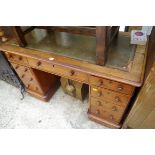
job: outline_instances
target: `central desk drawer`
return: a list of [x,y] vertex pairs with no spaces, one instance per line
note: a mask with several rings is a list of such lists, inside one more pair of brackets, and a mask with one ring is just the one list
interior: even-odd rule
[[114,91],[121,92],[119,93],[129,94],[129,95],[133,93],[134,87],[127,84],[122,83],[107,79],[93,76],[92,77],[91,75],[89,80],[91,85],[94,85],[98,87],[101,87],[113,90]]
[[33,68],[34,68],[47,72],[55,74],[61,76],[66,77],[66,78],[81,82],[88,83],[88,78],[87,74],[84,73],[79,71],[74,70],[64,66],[63,68],[63,66],[55,65],[49,62],[41,61],[34,59],[30,59],[30,58],[28,59],[29,65]]
[[104,88],[100,88],[93,86],[91,86],[91,96],[98,98],[102,100],[109,101],[117,105],[121,106],[125,106],[127,105],[129,101],[131,96],[129,95],[123,94],[109,90]]

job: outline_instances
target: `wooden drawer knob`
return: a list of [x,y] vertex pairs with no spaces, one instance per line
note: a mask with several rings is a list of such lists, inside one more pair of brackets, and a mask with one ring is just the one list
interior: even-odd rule
[[70,76],[73,76],[75,73],[72,69],[70,72]]
[[119,97],[117,96],[116,95],[115,100],[116,102],[120,102],[121,101]]
[[19,60],[21,61],[23,59],[20,55]]
[[100,114],[100,110],[96,110],[95,114],[96,113],[98,116]]
[[118,86],[117,90],[118,89],[120,91],[124,90],[123,89],[123,86]]
[[13,55],[11,54],[10,53],[9,58],[13,58]]
[[40,66],[41,64],[41,62],[39,60],[37,63],[37,66]]
[[20,77],[24,78],[26,76],[24,74]]
[[25,68],[24,72],[27,72],[28,70],[29,69]]
[[30,81],[33,81],[33,78],[30,78]]
[[97,105],[99,106],[103,106],[102,105],[101,101],[97,101]]
[[102,80],[98,80],[96,84],[98,87],[103,85],[103,81]]
[[18,69],[19,67],[20,66],[16,66],[15,69]]
[[112,111],[117,111],[117,109],[114,105],[112,108]]

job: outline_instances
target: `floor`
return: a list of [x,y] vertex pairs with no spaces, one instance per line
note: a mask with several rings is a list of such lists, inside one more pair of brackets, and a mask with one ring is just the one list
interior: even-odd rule
[[50,101],[46,103],[32,97],[27,94],[25,94],[25,96],[24,100],[20,100],[21,96],[20,91],[16,88],[0,80],[0,128],[15,129],[43,129],[43,128],[47,129],[51,128],[56,129],[102,129],[107,128],[105,127],[92,121],[88,119],[87,114],[88,103],[88,99],[87,99],[83,102],[80,101],[72,97],[65,94],[64,93],[60,87],[58,90]]

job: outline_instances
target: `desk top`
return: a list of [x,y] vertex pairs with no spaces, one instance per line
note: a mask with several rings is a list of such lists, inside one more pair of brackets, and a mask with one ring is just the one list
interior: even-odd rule
[[[26,39],[27,43],[28,43],[27,48],[40,50],[41,51],[46,51],[52,53],[56,53],[56,54],[75,59],[88,62],[94,64],[96,64],[96,38],[92,36],[74,34],[62,32],[55,32],[51,33],[46,31],[46,30],[35,29],[30,33],[26,35]],[[126,36],[119,35],[117,40],[115,40],[107,53],[108,53],[107,59],[106,66],[117,68],[124,70],[128,70],[128,64],[130,60],[133,56],[135,51],[135,46],[131,45],[130,43],[130,39],[127,34]]]
[[39,30],[37,29],[26,35],[26,39],[28,43],[27,48],[22,48],[18,46],[14,40],[11,40],[4,44],[4,43],[0,45],[0,50],[9,52],[29,57],[33,57],[42,60],[50,62],[49,58],[53,56],[54,60],[52,63],[63,65],[67,67],[74,68],[92,75],[94,75],[125,83],[135,86],[139,86],[142,84],[144,72],[146,57],[147,50],[146,46],[137,46],[130,45],[129,33],[120,33],[118,39],[114,41],[111,47],[108,52],[108,58],[107,62],[105,66],[99,66],[95,64],[96,51],[96,41],[95,37],[91,36],[78,35],[61,32],[54,32],[52,35],[46,32],[46,30]]

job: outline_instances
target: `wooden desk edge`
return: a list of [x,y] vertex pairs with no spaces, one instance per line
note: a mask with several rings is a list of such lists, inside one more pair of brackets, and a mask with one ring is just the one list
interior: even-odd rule
[[[76,60],[74,59],[75,64],[79,64],[79,65],[77,65],[69,64],[68,62],[69,60],[73,61],[73,59],[54,54],[54,53],[42,52],[38,50],[30,49],[26,48],[22,48],[18,46],[14,45],[9,45],[2,43],[4,44],[0,44],[0,50],[2,51],[20,55],[23,56],[40,60],[51,63],[66,67],[73,69],[80,70],[78,71],[84,72],[91,75],[97,76],[124,83],[137,87],[139,87],[142,85],[143,81],[144,72],[146,60],[146,54],[144,54],[143,66],[142,68],[141,75],[137,76],[131,76],[132,73],[123,71],[121,70],[110,68],[105,66],[101,68],[101,66],[99,66],[78,60]],[[67,60],[67,63],[61,62],[59,60],[57,61],[51,61],[47,59],[50,57],[59,57],[59,59],[64,58],[62,59]],[[122,78],[124,73],[126,76],[130,76],[131,77],[129,79],[125,78]],[[101,72],[95,70],[97,66],[99,69],[100,67]],[[122,74],[122,77],[116,76],[117,72],[118,74]],[[114,69],[116,73],[114,75],[112,72]],[[87,65],[89,66],[89,68],[83,67]],[[111,74],[112,75],[108,74],[108,69]],[[80,62],[82,64],[85,64],[80,66]],[[105,71],[101,71],[105,69],[107,70]],[[40,53],[44,53],[44,57],[43,54]],[[42,55],[40,56],[38,55],[40,54]],[[145,50],[146,52],[146,47]],[[131,78],[133,77],[133,79]]]

